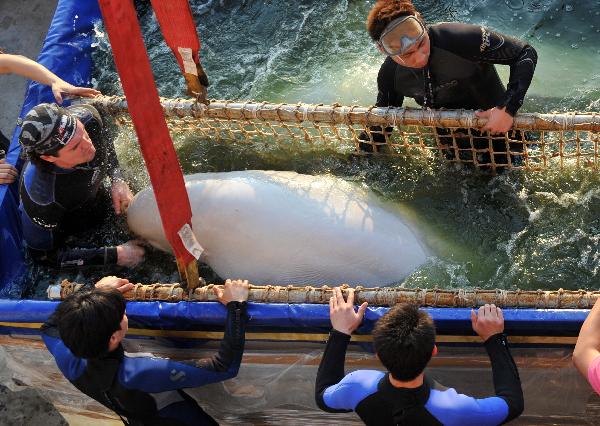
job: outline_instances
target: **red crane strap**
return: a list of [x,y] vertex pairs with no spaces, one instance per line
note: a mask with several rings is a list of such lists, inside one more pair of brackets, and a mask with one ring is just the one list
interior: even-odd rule
[[206,101],[206,86],[208,86],[208,79],[201,65],[199,58],[200,41],[188,0],[151,0],[152,5],[164,38],[167,44],[175,56],[186,80],[188,88],[188,94],[198,96],[201,101]]
[[191,209],[178,159],[171,140],[160,103],[150,64],[143,41],[137,17],[132,0],[98,0],[112,49],[115,62],[128,103],[129,110],[156,197],[165,234],[174,252],[180,266],[195,264],[195,259],[185,246],[178,232],[187,229],[186,224],[191,226]]

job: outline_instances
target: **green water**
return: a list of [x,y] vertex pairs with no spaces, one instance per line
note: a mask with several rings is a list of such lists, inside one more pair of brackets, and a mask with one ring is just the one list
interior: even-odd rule
[[[175,141],[184,173],[254,169],[292,170],[311,174],[332,174],[368,187],[395,203],[416,226],[434,255],[427,263],[406,280],[405,285],[425,287],[546,288],[600,288],[600,219],[600,179],[598,173],[575,169],[549,170],[539,173],[512,172],[494,176],[423,159],[378,158],[352,162],[344,153],[250,146],[243,144],[213,145],[193,137],[178,136]],[[191,1],[202,42],[201,59],[211,81],[210,97],[280,102],[334,103],[370,105],[375,101],[377,73],[382,60],[364,29],[365,17],[373,2],[222,1],[203,4]],[[539,64],[522,111],[600,111],[600,1],[521,1],[465,1],[415,2],[428,22],[455,20],[483,24],[528,41],[538,50]],[[161,96],[182,96],[184,84],[175,61],[161,37],[153,16],[143,4],[139,9],[146,42]],[[120,93],[106,37],[98,29],[95,79],[105,94]],[[120,159],[136,188],[148,184],[136,146],[126,141],[132,136],[125,132],[117,139]],[[173,277],[173,271],[161,265],[152,272],[153,279]],[[499,67],[500,74],[507,81],[508,67]]]

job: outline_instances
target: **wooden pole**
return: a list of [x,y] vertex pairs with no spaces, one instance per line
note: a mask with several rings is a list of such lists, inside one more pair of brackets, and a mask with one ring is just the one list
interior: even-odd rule
[[[574,290],[565,290],[547,291],[543,290],[531,291],[518,290],[510,291],[497,289],[493,290],[467,289],[417,289],[394,287],[365,288],[358,285],[355,289],[355,303],[368,302],[370,306],[391,306],[397,303],[414,303],[420,306],[439,307],[478,307],[487,303],[502,307],[552,309],[591,309],[600,295],[600,291]],[[286,303],[291,304],[300,303],[327,304],[332,294],[332,287],[294,286],[280,286],[276,285],[260,286],[250,285],[249,301],[264,303]],[[180,301],[205,302],[217,300],[213,292],[214,284],[203,285],[188,293],[180,284],[136,284],[132,290],[123,295],[127,300],[176,302]],[[64,280],[59,289],[55,286],[48,292],[56,298],[64,298],[80,289],[82,285]],[[343,285],[343,291],[346,295],[349,285]]]
[[[208,106],[188,99],[171,99],[161,98],[161,104],[166,117],[187,117],[240,120],[276,121],[300,123],[304,121],[331,124],[351,124],[389,126],[398,126],[411,125],[437,127],[478,128],[484,125],[488,121],[475,116],[475,111],[465,110],[429,110],[406,108],[384,108],[353,106],[297,104],[274,104],[263,102],[212,101]],[[590,113],[549,113],[545,114],[531,113],[517,114],[513,128],[523,130],[572,131],[576,130],[600,132],[600,111]],[[111,114],[126,114],[128,110],[127,102],[123,97],[101,96],[85,101],[104,109]]]

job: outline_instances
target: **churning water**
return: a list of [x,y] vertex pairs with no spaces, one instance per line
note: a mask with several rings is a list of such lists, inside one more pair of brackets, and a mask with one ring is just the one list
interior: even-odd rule
[[[255,169],[291,170],[312,174],[332,174],[367,186],[392,202],[415,223],[435,255],[403,283],[407,286],[434,287],[476,287],[513,289],[600,288],[600,176],[597,172],[578,169],[550,170],[535,173],[511,172],[495,176],[416,158],[375,158],[355,162],[335,152],[295,152],[242,145],[212,145],[193,137],[176,136],[175,142],[185,173]],[[209,93],[212,98],[280,102],[333,103],[370,105],[375,102],[377,73],[383,58],[370,41],[364,22],[373,1],[243,1],[211,0],[202,3],[191,1],[202,42],[201,59],[211,82]],[[496,30],[528,41],[540,55],[536,72],[522,111],[600,111],[600,1],[508,0],[415,1],[427,22],[456,21],[484,24]],[[160,94],[167,97],[183,97],[184,83],[172,54],[164,42],[152,12],[143,4],[138,10]],[[98,27],[95,80],[105,94],[121,93],[106,35]],[[126,142],[131,134],[124,130],[118,139],[120,161],[138,189],[148,183],[135,144]],[[498,66],[501,77],[507,82],[509,67]]]

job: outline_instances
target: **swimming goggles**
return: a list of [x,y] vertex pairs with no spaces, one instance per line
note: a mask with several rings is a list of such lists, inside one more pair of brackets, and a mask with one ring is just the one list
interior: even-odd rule
[[425,29],[422,23],[413,15],[400,17],[390,22],[386,27],[381,35],[377,44],[389,56],[395,56],[404,55],[412,46],[417,44],[425,35]]

